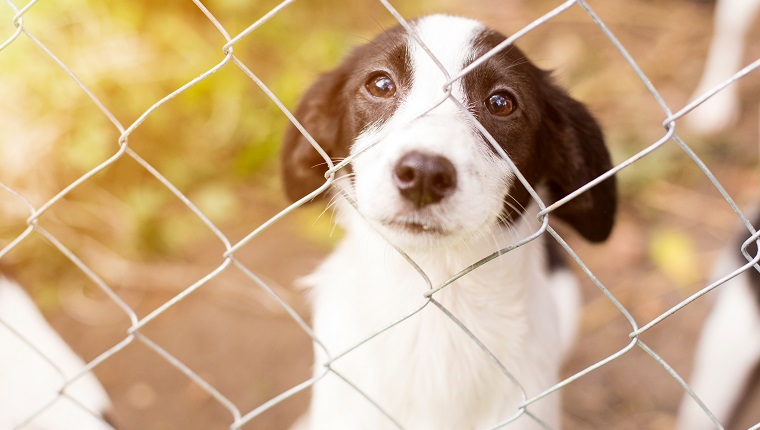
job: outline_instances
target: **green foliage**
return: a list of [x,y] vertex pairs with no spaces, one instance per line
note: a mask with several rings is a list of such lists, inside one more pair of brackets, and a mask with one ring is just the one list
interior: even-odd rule
[[[88,0],[61,2],[39,2],[24,17],[24,26],[70,69],[126,130],[157,102],[226,59],[222,50],[227,40],[193,2],[99,2]],[[234,222],[234,214],[246,206],[244,188],[270,189],[277,186],[277,152],[289,121],[281,111],[241,69],[229,60],[220,70],[154,110],[128,136],[128,146],[167,179],[216,224]],[[7,167],[0,174],[0,181],[31,197],[35,206],[43,203],[69,184],[118,153],[121,131],[65,71],[23,34],[0,54],[0,93],[4,94],[0,110],[0,156]],[[234,44],[234,55],[264,82],[290,110],[294,108],[300,95],[318,74],[336,64],[351,46],[383,30],[378,22],[390,17],[375,1],[354,2],[349,6],[333,1],[295,3]],[[97,241],[114,242],[122,254],[132,257],[179,251],[201,235],[210,233],[190,210],[145,169],[125,154],[64,199],[82,210],[76,225]],[[246,2],[238,0],[223,0],[205,4],[233,38],[280,2]],[[1,38],[15,29],[1,27]],[[48,222],[59,221],[50,215]]]

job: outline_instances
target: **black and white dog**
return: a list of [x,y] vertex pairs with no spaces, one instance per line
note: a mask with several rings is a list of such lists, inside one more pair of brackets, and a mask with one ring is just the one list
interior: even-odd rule
[[[482,258],[537,232],[537,207],[508,164],[487,141],[461,107],[449,99],[430,110],[444,95],[445,74],[402,26],[384,32],[368,44],[357,48],[334,70],[320,77],[303,97],[295,116],[334,161],[359,153],[335,182],[356,205],[355,211],[339,193],[332,194],[346,236],[335,251],[315,272],[303,280],[312,292],[314,330],[321,343],[315,346],[315,376],[332,369],[314,385],[311,409],[297,427],[315,430],[444,429],[485,429],[519,415],[510,428],[525,429],[542,428],[532,416],[557,429],[561,412],[556,394],[533,403],[520,415],[523,395],[534,396],[556,384],[562,355],[573,335],[579,296],[575,278],[559,263],[547,240],[534,240],[474,270],[432,296],[467,328],[521,384],[516,386],[484,351],[438,307],[429,305],[336,360],[337,356],[429,302],[424,294]],[[549,201],[560,199],[612,167],[600,128],[587,109],[554,83],[548,73],[537,68],[515,47],[508,47],[453,84],[452,94],[497,142],[532,186],[543,190]],[[476,21],[457,17],[434,15],[411,22],[414,30],[452,77],[506,38]],[[605,241],[612,228],[616,205],[615,182],[611,178],[551,213],[591,241]],[[325,162],[294,126],[286,135],[282,155],[285,189],[291,199],[300,199],[325,183]],[[395,248],[404,250],[426,275],[422,276]]]
[[[760,272],[752,267],[719,287],[717,298],[703,328],[696,352],[690,386],[719,421],[728,426],[753,374],[760,363]],[[714,425],[699,405],[689,396],[685,396],[680,407],[678,425],[679,430],[689,430],[714,429]],[[740,249],[749,236],[745,229],[743,234],[727,248],[715,266],[713,277],[718,280],[748,263]],[[746,250],[752,258],[758,255],[757,243],[750,243]],[[753,222],[754,227],[760,226],[760,213]]]
[[0,273],[0,429],[61,430],[105,430],[114,428],[104,417],[110,409],[110,401],[100,382],[90,372],[81,376],[65,390],[66,396],[58,394],[65,380],[76,377],[84,366],[83,362],[45,320],[31,299],[19,285]]

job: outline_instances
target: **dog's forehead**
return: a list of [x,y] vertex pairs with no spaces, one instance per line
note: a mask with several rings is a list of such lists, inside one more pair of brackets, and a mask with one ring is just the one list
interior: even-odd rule
[[[485,28],[481,23],[470,19],[444,15],[431,15],[412,22],[415,34],[422,42],[424,47],[412,36],[406,34],[406,59],[408,66],[402,80],[411,83],[397,112],[397,119],[414,117],[436,105],[446,93],[445,83],[460,72],[472,59],[472,49],[476,40]],[[456,80],[451,87],[452,95],[458,100],[464,102],[466,98],[460,81]],[[457,108],[452,103],[444,103],[435,107],[436,113],[456,112]]]
[[[423,18],[416,22],[415,29],[420,38],[442,66],[452,75],[458,73],[471,59],[474,42],[486,28],[480,22],[465,18],[445,15],[434,15]],[[443,75],[438,66],[422,48],[419,44],[410,38],[409,43],[410,56],[413,62],[415,71],[426,76]]]

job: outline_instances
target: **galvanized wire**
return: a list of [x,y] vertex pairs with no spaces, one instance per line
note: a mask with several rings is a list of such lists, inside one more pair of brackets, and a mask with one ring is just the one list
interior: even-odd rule
[[[155,102],[129,125],[123,125],[108,108],[109,102],[96,96],[82,79],[41,40],[26,27],[27,14],[38,2],[33,0],[20,9],[10,0],[5,0],[14,14],[11,21],[16,30],[0,44],[0,53],[23,37],[31,41],[76,84],[119,134],[114,150],[108,158],[69,184],[39,206],[32,205],[22,193],[0,182],[1,199],[9,197],[29,212],[24,231],[6,243],[0,243],[0,259],[33,236],[41,238],[53,246],[104,293],[129,319],[129,327],[121,340],[84,366],[78,374],[68,379],[62,373],[60,396],[67,396],[66,388],[79,378],[113,357],[136,340],[140,342],[198,386],[231,415],[229,428],[239,429],[273,407],[316,384],[328,374],[337,377],[372,404],[398,428],[403,429],[402,424],[346,376],[335,370],[332,365],[383,333],[414,317],[431,304],[460,328],[485,357],[492,361],[522,395],[521,403],[515,411],[504,411],[504,420],[491,428],[509,428],[509,424],[525,416],[545,428],[550,427],[529,410],[532,404],[618,359],[638,346],[666,371],[699,405],[719,429],[723,427],[678,373],[654,350],[640,340],[641,335],[707,293],[747,270],[760,269],[760,256],[749,255],[746,250],[749,244],[759,239],[758,233],[723,186],[699,157],[676,133],[677,121],[730,85],[760,68],[760,58],[743,68],[714,88],[673,112],[654,85],[625,47],[591,6],[584,0],[566,1],[529,24],[452,76],[445,69],[416,33],[405,17],[386,0],[378,0],[402,26],[438,66],[446,82],[439,97],[413,119],[419,118],[447,100],[453,102],[512,169],[539,209],[536,231],[508,246],[472,264],[440,284],[433,284],[425,272],[403,250],[395,249],[416,271],[427,286],[427,290],[420,292],[420,306],[387,322],[383,328],[343,351],[330,351],[303,317],[264,280],[235,257],[235,253],[257,236],[315,197],[332,189],[355,206],[350,197],[336,182],[337,175],[363,151],[335,163],[275,94],[242,59],[234,54],[234,47],[288,7],[295,8],[293,0],[284,0],[233,37],[225,27],[200,0],[192,0],[203,15],[223,36],[225,43],[219,47],[221,56],[214,66]],[[509,48],[521,37],[572,9],[584,10],[589,21],[597,26],[633,71],[662,110],[664,134],[654,142],[564,198],[547,206],[494,139],[452,93],[452,86],[496,54]],[[652,320],[641,325],[549,223],[553,212],[598,184],[659,150],[673,141],[704,174],[751,234],[741,249],[748,263],[705,287]],[[223,69],[235,66],[248,77],[304,136],[326,164],[324,184],[266,221],[235,243],[179,188],[129,146],[129,138],[144,122],[169,101]],[[436,297],[442,290],[473,271],[546,234],[556,240],[600,292],[630,324],[631,330],[625,347],[539,393],[526,393],[518,375],[511,372],[464,323],[455,317]],[[75,190],[99,173],[109,169],[122,157],[129,157],[154,178],[199,220],[224,248],[222,263],[142,318],[120,297],[108,283],[52,233],[38,223],[47,213]],[[235,267],[273,299],[327,357],[324,368],[316,370],[313,376],[253,408],[244,408],[232,401],[230,397],[209,383],[185,363],[143,333],[145,326],[202,288],[231,267]],[[16,428],[22,429],[50,406],[55,399],[32,414]],[[0,318],[0,324],[28,344],[20,333]],[[55,357],[47,357],[40,349],[32,349],[55,368]]]

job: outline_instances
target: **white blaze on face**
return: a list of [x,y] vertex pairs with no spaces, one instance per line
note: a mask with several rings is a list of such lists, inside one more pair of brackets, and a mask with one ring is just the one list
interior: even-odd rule
[[[359,209],[365,218],[381,226],[388,234],[412,234],[394,227],[386,228],[390,224],[414,223],[431,226],[435,230],[456,236],[469,237],[495,224],[502,211],[505,197],[513,176],[506,162],[495,154],[459,108],[449,99],[421,117],[417,116],[427,111],[445,96],[444,85],[448,78],[423,49],[410,37],[408,44],[408,54],[412,73],[410,89],[400,89],[401,102],[395,113],[383,124],[369,127],[357,139],[351,150],[352,154],[361,153],[353,162],[355,177],[355,196]],[[456,190],[440,202],[418,209],[405,200],[396,187],[393,178],[393,170],[400,158],[412,151],[445,157],[454,165],[457,173]],[[452,77],[472,59],[473,40],[485,29],[480,23],[468,19],[438,15],[422,19],[416,23],[417,33]],[[465,106],[479,104],[483,100],[470,100],[458,80],[452,87],[452,95]]]

